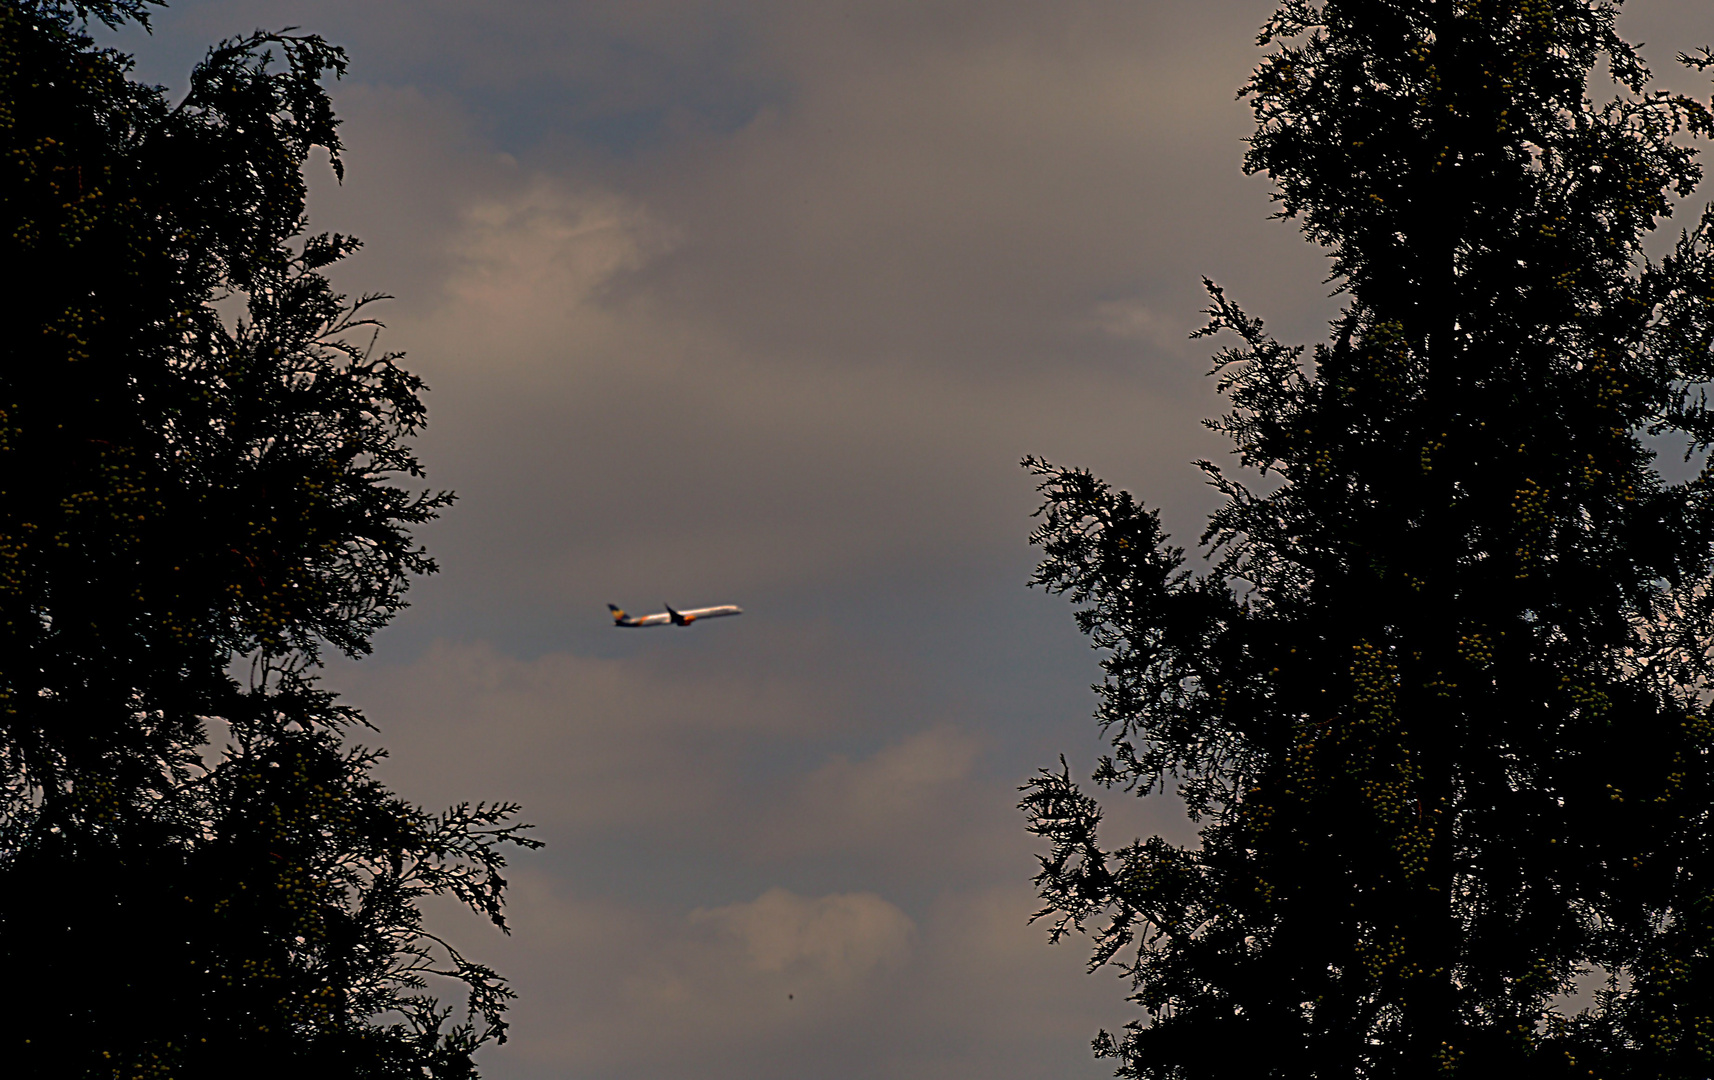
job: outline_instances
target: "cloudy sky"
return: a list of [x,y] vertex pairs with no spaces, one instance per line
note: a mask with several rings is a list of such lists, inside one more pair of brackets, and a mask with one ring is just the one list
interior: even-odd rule
[[[380,727],[388,781],[419,802],[515,798],[549,847],[514,860],[511,939],[442,912],[450,937],[515,981],[514,1039],[482,1057],[491,1080],[1092,1077],[1111,1073],[1086,1051],[1094,1030],[1129,1019],[1119,983],[1030,926],[1032,847],[1014,807],[1018,784],[1061,752],[1085,772],[1098,748],[1088,684],[1099,674],[1062,601],[1026,590],[1033,489],[1017,462],[1027,452],[1086,466],[1141,495],[1187,541],[1212,502],[1190,461],[1224,452],[1197,423],[1216,409],[1196,328],[1205,274],[1288,339],[1314,339],[1329,314],[1322,256],[1269,216],[1268,183],[1238,169],[1249,113],[1235,98],[1271,0],[565,0],[186,1],[157,16],[154,35],[106,35],[138,56],[139,76],[177,89],[208,42],[254,29],[300,25],[348,48],[353,69],[335,93],[349,147],[347,183],[312,169],[314,227],[358,233],[369,246],[338,273],[348,291],[390,291],[388,339],[431,384],[431,425],[420,444],[434,483],[459,491],[459,505],[422,535],[443,566],[366,661],[327,674]],[[1694,88],[1669,57],[1714,36],[1705,0],[1633,0],[1624,25],[1673,88]],[[681,630],[614,631],[603,604],[655,611],[661,603],[744,605],[746,616]],[[1169,802],[1116,800],[1114,832],[1188,835]]]

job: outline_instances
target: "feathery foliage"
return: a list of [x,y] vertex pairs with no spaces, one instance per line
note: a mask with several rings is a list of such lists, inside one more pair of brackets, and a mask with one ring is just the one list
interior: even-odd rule
[[[147,19],[141,0],[0,2],[0,244],[15,275],[3,295],[9,334],[0,379],[0,952],[7,971],[0,1056],[34,1075],[123,1077],[229,1075],[470,1076],[476,1048],[504,1035],[505,983],[426,931],[416,901],[450,895],[502,927],[503,843],[527,845],[510,804],[463,806],[435,817],[391,794],[370,775],[378,753],[345,745],[360,718],[312,678],[324,647],[355,657],[400,608],[410,579],[435,567],[410,534],[452,500],[411,486],[422,474],[407,441],[424,423],[423,383],[376,346],[370,296],[348,301],[322,272],[358,247],[352,237],[306,234],[304,163],[318,145],[341,176],[339,130],[322,80],[345,71],[345,54],[312,34],[258,32],[210,48],[180,102],[131,78],[128,58],[91,42],[84,25]],[[468,1015],[456,1022],[427,989],[430,975],[464,986]]]
[[[1244,168],[1273,178],[1281,213],[1329,251],[1344,310],[1312,354],[1280,343],[1211,283],[1208,334],[1232,336],[1213,369],[1232,410],[1209,425],[1232,439],[1238,472],[1200,463],[1224,499],[1202,538],[1209,566],[1194,571],[1149,510],[1085,472],[1030,459],[1044,494],[1037,585],[1068,595],[1104,661],[1098,718],[1114,746],[1093,780],[1142,793],[1176,789],[1201,827],[1199,844],[1183,849],[1156,838],[1109,850],[1099,839],[1100,804],[1062,768],[1041,773],[1023,799],[1032,830],[1052,843],[1037,880],[1056,936],[1078,929],[1094,936],[1093,964],[1121,964],[1145,1017],[1095,1042],[1127,1078],[1472,1076],[1706,1077],[1714,1063],[1714,669],[1714,473],[1706,464],[1714,438],[1714,212],[1704,213],[1658,261],[1644,253],[1645,238],[1702,179],[1693,144],[1714,130],[1702,100],[1651,88],[1651,74],[1614,28],[1619,5],[1601,0],[1288,0],[1261,31],[1262,61],[1244,90],[1257,120]],[[1655,453],[1663,446],[1701,467],[1683,483],[1663,478]],[[1679,58],[1693,72],[1711,67],[1708,54]]]

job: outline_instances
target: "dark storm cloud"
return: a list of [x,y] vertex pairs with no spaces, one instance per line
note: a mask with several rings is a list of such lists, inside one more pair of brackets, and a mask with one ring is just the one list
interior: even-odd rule
[[[395,291],[389,339],[435,387],[424,449],[435,483],[460,489],[462,502],[423,535],[444,566],[370,660],[328,675],[381,726],[395,784],[428,803],[497,795],[522,800],[552,846],[518,867],[512,940],[461,928],[460,943],[513,975],[521,993],[513,1042],[486,1057],[492,1077],[1010,1077],[1107,1075],[1085,1050],[1094,1028],[1128,1019],[1113,980],[1083,976],[1076,946],[1050,950],[1029,926],[1031,851],[1013,806],[1016,784],[1061,749],[1088,763],[1093,662],[1059,601],[1024,592],[1031,492],[1015,461],[1029,451],[1088,465],[1160,506],[1175,533],[1193,535],[1210,498],[1189,460],[1222,453],[1198,422],[1216,409],[1196,328],[1205,273],[1288,339],[1314,338],[1328,315],[1323,257],[1269,217],[1266,181],[1238,172],[1248,110],[1236,101],[1268,3],[967,2],[231,3],[174,6],[139,48],[144,76],[172,84],[206,41],[261,25],[301,24],[349,47],[354,73],[335,96],[347,120],[348,183],[314,178],[315,227],[358,232],[370,246],[341,272],[346,288]],[[746,617],[680,631],[615,632],[605,625],[605,601],[647,608],[663,598],[685,604],[741,602]],[[1698,39],[1704,4],[1635,4],[1626,24],[1659,65]],[[1183,831],[1167,803],[1117,803],[1114,832]]]

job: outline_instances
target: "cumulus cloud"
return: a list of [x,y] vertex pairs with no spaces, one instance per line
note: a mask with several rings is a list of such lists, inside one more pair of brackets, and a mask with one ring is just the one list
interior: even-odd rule
[[[895,860],[905,860],[913,850],[946,856],[938,841],[950,840],[968,846],[981,839],[999,843],[1015,856],[1019,849],[1014,836],[987,837],[965,817],[973,792],[982,786],[974,774],[981,743],[967,731],[943,726],[913,733],[861,759],[838,754],[792,783],[782,812],[766,820],[758,840],[760,850],[773,857],[823,850],[881,849]],[[1005,794],[994,793],[996,803]]]
[[871,892],[807,894],[775,886],[750,899],[691,911],[582,895],[559,878],[525,871],[515,880],[511,940],[484,939],[474,921],[460,945],[508,970],[527,991],[516,1007],[512,1042],[487,1054],[486,1073],[511,1077],[691,1075],[715,1080],[812,1074],[960,1080],[1009,1074],[1098,1078],[1107,1071],[1083,1055],[1093,1022],[1123,1017],[1108,980],[1084,978],[1074,950],[1050,948],[1016,913],[1029,898],[1024,888],[948,892],[913,919],[893,901]]
[[749,970],[761,974],[800,977],[815,983],[848,983],[861,979],[879,967],[896,965],[905,958],[915,926],[900,909],[872,893],[836,894],[810,900],[780,888],[772,888],[753,901],[710,909],[697,908],[689,916],[690,925],[713,928],[722,942],[739,948]]
[[445,320],[453,326],[475,317],[488,323],[573,313],[586,316],[602,290],[623,272],[640,268],[655,254],[671,249],[671,235],[652,221],[638,204],[611,193],[576,194],[540,175],[524,190],[509,198],[480,200],[464,210],[462,227],[452,240],[445,290],[455,307]]
[[386,769],[425,799],[449,802],[463,794],[529,792],[530,813],[559,839],[707,826],[711,811],[730,827],[739,763],[762,742],[807,741],[840,719],[810,681],[735,670],[551,654],[527,661],[508,656],[485,644],[437,642],[415,661],[396,665],[360,665],[341,670],[338,680],[350,699],[380,721],[394,757]]
[[[728,11],[723,49],[699,54],[684,38],[712,7],[589,5],[566,17],[526,3],[493,27],[460,28],[475,38],[532,28],[514,60],[520,78],[584,77],[549,65],[535,44],[578,26],[651,57],[702,56],[697,95],[743,99],[762,83],[782,88],[729,128],[668,133],[620,156],[566,130],[520,155],[482,147],[481,122],[450,90],[359,88],[342,92],[352,164],[345,188],[317,187],[315,214],[368,235],[372,247],[347,277],[404,285],[391,339],[436,388],[425,449],[436,480],[463,491],[467,508],[437,535],[437,553],[462,584],[446,613],[511,646],[547,625],[549,603],[606,603],[599,589],[756,591],[883,575],[903,565],[962,589],[1018,563],[1030,493],[1014,462],[1028,451],[1089,462],[1124,480],[1144,479],[1175,510],[1208,502],[1188,459],[1219,451],[1195,425],[1209,391],[1182,338],[1197,322],[1196,273],[1186,256],[1227,263],[1219,245],[1263,239],[1285,250],[1290,233],[1265,225],[1266,202],[1231,168],[1244,113],[1228,92],[1184,79],[1199,64],[1241,79],[1246,49],[1173,6],[1149,10],[1095,3],[1061,20],[1024,3],[972,10],[901,5],[752,5]],[[1205,228],[1185,199],[1253,206],[1200,248],[1190,233]],[[1125,313],[1098,308],[1116,293],[1139,297]],[[510,628],[493,625],[498,607],[515,613]],[[1108,332],[1089,334],[1090,310]]]
[[[1099,672],[1060,602],[1024,592],[1033,495],[1015,462],[1029,451],[1090,467],[1159,507],[1174,534],[1194,537],[1212,497],[1189,462],[1224,450],[1198,423],[1216,410],[1197,327],[1205,273],[1288,340],[1319,336],[1328,312],[1324,256],[1268,217],[1267,181],[1238,172],[1248,113],[1231,95],[1254,65],[1253,34],[1273,0],[582,0],[415,1],[183,0],[119,45],[142,50],[141,75],[176,86],[209,41],[258,26],[300,25],[350,47],[353,74],[334,91],[348,148],[346,184],[312,169],[312,227],[358,233],[369,246],[337,272],[345,290],[395,292],[385,341],[434,387],[422,450],[434,484],[459,489],[462,502],[421,536],[443,566],[368,662],[333,666],[327,680],[379,723],[389,782],[424,803],[518,798],[550,847],[519,860],[510,940],[470,924],[459,943],[513,976],[521,993],[512,1043],[484,1057],[494,1080],[671,1076],[741,1080],[1105,1076],[1086,1053],[1093,1029],[1129,1018],[1116,986],[1029,926],[1031,849],[1015,810],[1017,784],[1063,749],[1086,763],[1096,751],[1088,684]],[[601,605],[743,603],[746,616],[684,631],[614,632]],[[1625,19],[1658,60],[1699,43],[1703,4],[1635,1]],[[1169,800],[1116,800],[1105,820],[1114,836],[1188,832]]]
[[[877,698],[859,689],[875,666],[769,676],[714,658],[650,655],[601,659],[557,652],[522,661],[481,643],[439,642],[413,662],[345,666],[335,674],[348,700],[385,725],[380,741],[393,749],[383,774],[430,803],[525,793],[527,815],[562,849],[579,852],[614,842],[691,845],[749,865],[766,866],[829,858],[897,882],[925,868],[1027,868],[1027,847],[1012,810],[1012,783],[980,772],[981,740],[966,728],[943,723],[921,729],[924,717],[902,708],[894,725],[879,723],[868,712]],[[813,763],[800,774],[771,764],[790,748],[790,758]],[[859,743],[862,751],[829,751],[828,741]]]
[[572,895],[547,880],[527,875],[519,884],[513,913],[519,942],[529,935],[530,945],[510,960],[529,976],[540,970],[558,973],[546,998],[519,1007],[545,1020],[522,1028],[506,1058],[595,1076],[635,1066],[681,1070],[689,1066],[709,1076],[742,1075],[742,1059],[770,1040],[806,1040],[831,1033],[852,1010],[864,1010],[910,960],[916,932],[912,920],[893,904],[873,893],[838,893],[809,897],[776,886],[747,901],[687,912],[633,907]]

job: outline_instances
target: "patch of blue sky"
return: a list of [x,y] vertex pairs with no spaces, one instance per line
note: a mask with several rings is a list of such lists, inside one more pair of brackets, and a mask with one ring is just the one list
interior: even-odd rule
[[182,0],[154,14],[152,33],[130,24],[111,31],[97,23],[89,29],[98,42],[134,56],[136,79],[166,87],[175,99],[187,89],[189,72],[218,38],[242,34],[259,23],[278,29],[293,21],[347,49],[352,62],[346,82],[416,90],[455,101],[500,151],[523,155],[542,146],[572,142],[624,157],[644,152],[677,136],[724,135],[741,129],[765,109],[786,105],[791,85],[760,58],[753,28],[744,20],[706,11],[691,27],[640,26],[618,35],[580,22],[575,13],[531,27],[499,27],[445,11],[427,13],[415,32],[415,49],[390,39],[386,19],[350,10],[339,12],[268,11],[243,0]]
[[593,88],[549,82],[522,87],[460,89],[458,97],[496,149],[521,156],[546,144],[569,143],[594,148],[622,158],[637,155],[687,136],[723,136],[741,130],[765,110],[784,106],[790,94],[784,86],[728,83],[685,86],[642,104],[612,102]]
[[113,32],[97,23],[90,28],[90,35],[101,46],[114,49],[133,57],[132,78],[146,84],[166,87],[171,100],[175,101],[188,90],[190,72],[207,54],[212,41],[201,41],[168,33],[147,34],[134,27],[124,26]]

